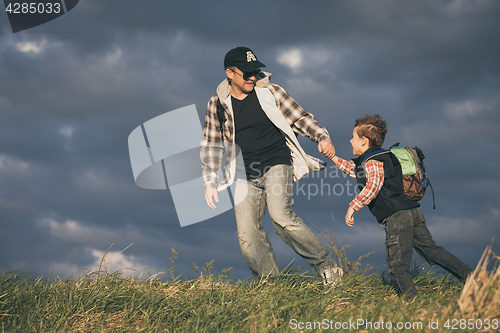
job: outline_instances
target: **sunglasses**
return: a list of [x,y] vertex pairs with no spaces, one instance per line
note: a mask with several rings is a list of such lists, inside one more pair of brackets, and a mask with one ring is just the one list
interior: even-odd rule
[[231,69],[232,72],[239,75],[240,76],[246,81],[250,79],[250,78],[254,76],[257,78],[258,76],[261,72],[261,70],[259,69],[256,70],[251,72],[243,72],[242,74],[235,71]]

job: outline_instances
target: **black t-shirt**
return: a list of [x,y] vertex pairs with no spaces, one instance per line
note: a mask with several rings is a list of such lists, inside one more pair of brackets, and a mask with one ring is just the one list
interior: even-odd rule
[[241,148],[247,176],[250,179],[260,178],[271,167],[278,164],[282,164],[291,165],[291,158],[290,151],[286,144],[286,140],[284,135],[269,119],[263,110],[258,100],[256,93],[253,89],[242,101],[232,97],[232,103],[234,115],[235,129],[235,143]]

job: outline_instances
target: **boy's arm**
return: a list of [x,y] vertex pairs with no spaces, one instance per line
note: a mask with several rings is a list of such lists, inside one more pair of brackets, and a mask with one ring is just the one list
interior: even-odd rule
[[378,161],[374,160],[369,160],[365,165],[366,180],[366,184],[362,191],[353,199],[349,205],[351,208],[357,211],[366,205],[368,205],[379,193],[384,183],[384,169],[383,162]]
[[330,159],[332,160],[337,167],[337,168],[351,177],[355,178],[356,177],[355,170],[355,165],[353,161],[347,161],[337,156],[334,156],[334,157]]

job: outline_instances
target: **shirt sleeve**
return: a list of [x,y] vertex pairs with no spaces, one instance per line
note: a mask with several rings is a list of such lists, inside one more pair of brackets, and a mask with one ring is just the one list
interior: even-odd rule
[[308,138],[312,141],[316,143],[326,140],[331,141],[328,131],[316,121],[314,116],[310,113],[305,111],[285,90],[284,88],[276,84],[272,83],[269,86],[271,92],[275,98],[278,107],[281,111],[294,132]]
[[219,128],[219,123],[217,117],[217,103],[218,97],[215,95],[209,100],[207,108],[200,147],[201,170],[205,185],[205,191],[209,189],[217,187],[218,174],[222,164],[223,154],[224,150],[222,137]]
[[345,173],[351,177],[355,178],[356,177],[355,170],[355,163],[352,161],[348,161],[341,158],[337,156],[339,164],[337,165],[336,163],[336,165],[339,169],[340,170]]
[[383,162],[378,161],[374,160],[370,160],[365,163],[366,184],[362,191],[351,201],[350,206],[357,211],[366,205],[368,205],[379,193],[384,183],[384,171]]

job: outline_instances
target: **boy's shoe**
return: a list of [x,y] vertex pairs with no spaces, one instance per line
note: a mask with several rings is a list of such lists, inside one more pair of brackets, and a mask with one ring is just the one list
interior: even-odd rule
[[340,267],[336,266],[338,267],[332,267],[328,269],[319,272],[320,275],[323,281],[323,287],[326,288],[333,288],[341,283],[341,279],[343,275],[343,271]]
[[411,295],[405,295],[401,297],[404,304],[411,304],[413,303],[421,300],[420,296],[419,295],[421,294],[415,294]]

